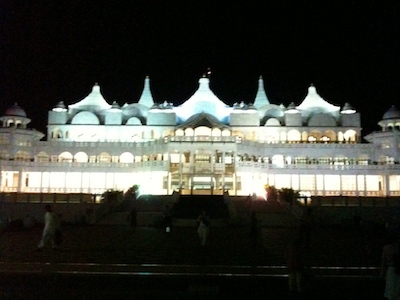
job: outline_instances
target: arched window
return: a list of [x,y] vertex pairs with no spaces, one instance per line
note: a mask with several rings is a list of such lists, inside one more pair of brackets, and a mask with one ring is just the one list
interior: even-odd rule
[[217,137],[221,136],[221,129],[217,128],[213,128],[211,134],[213,137]]
[[14,159],[14,160],[21,161],[28,161],[30,160],[30,156],[28,152],[24,151],[19,151],[15,154]]
[[285,163],[285,160],[283,155],[274,155],[272,158],[272,164],[278,167],[283,167]]
[[120,155],[120,162],[123,163],[132,163],[134,162],[134,158],[133,154],[128,152],[125,152]]
[[336,137],[336,133],[332,130],[328,130],[324,132],[324,136],[321,138],[323,142],[335,142],[337,138]]
[[194,131],[194,135],[197,136],[210,136],[211,134],[211,129],[209,127],[203,126],[199,126],[201,127],[197,127]]
[[63,136],[62,131],[58,129],[54,129],[51,133],[52,140],[53,139],[59,139],[63,138]]
[[231,131],[227,129],[224,129],[221,134],[223,136],[231,136]]
[[301,139],[301,133],[297,130],[290,130],[287,135],[287,140],[290,142],[299,142]]
[[186,128],[184,132],[184,135],[187,136],[192,136],[194,135],[194,131],[193,128]]
[[42,151],[40,151],[36,156],[36,161],[39,162],[46,162],[50,161],[50,157],[46,152]]
[[107,163],[111,162],[111,158],[110,154],[106,153],[107,152],[102,152],[98,157],[98,162],[103,163]]
[[344,140],[347,142],[356,142],[357,138],[357,133],[353,130],[349,130],[344,133]]
[[175,136],[184,136],[184,131],[181,129],[177,129],[175,132]]
[[60,162],[72,162],[73,157],[71,153],[69,152],[64,152],[59,155],[58,160]]
[[75,162],[84,163],[88,162],[88,155],[84,152],[79,152],[75,154],[74,159]]

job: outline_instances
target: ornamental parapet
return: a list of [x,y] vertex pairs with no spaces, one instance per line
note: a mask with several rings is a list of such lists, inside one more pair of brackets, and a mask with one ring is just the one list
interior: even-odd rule
[[61,168],[63,171],[66,168],[75,168],[76,170],[83,169],[99,169],[103,168],[109,170],[116,169],[120,170],[123,169],[127,169],[148,168],[160,170],[168,170],[169,166],[169,161],[152,160],[152,161],[137,162],[131,163],[109,162],[51,162],[17,161],[1,161],[1,165],[2,169],[13,168],[39,168]]
[[290,164],[278,165],[269,163],[265,163],[248,161],[237,161],[236,164],[236,168],[239,172],[241,168],[242,169],[254,169],[277,170],[314,170],[324,170],[331,171],[333,170],[337,171],[344,170],[361,170],[365,172],[369,170],[378,171],[380,170],[385,171],[394,171],[395,173],[400,172],[400,165],[398,164],[367,165],[347,164],[348,165],[328,164]]

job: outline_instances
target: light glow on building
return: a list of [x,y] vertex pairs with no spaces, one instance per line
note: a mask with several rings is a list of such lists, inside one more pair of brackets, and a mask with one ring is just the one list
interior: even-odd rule
[[14,103],[0,118],[0,191],[26,193],[87,193],[100,194],[109,189],[126,191],[135,184],[139,186],[139,194],[167,195],[177,191],[186,194],[218,194],[227,191],[232,195],[255,195],[266,198],[265,185],[273,186],[278,189],[291,188],[305,195],[400,196],[399,137],[400,112],[394,107],[390,108],[379,123],[383,131],[370,133],[364,137],[367,143],[361,141],[361,115],[347,102],[342,109],[325,101],[317,92],[316,87],[310,86],[307,96],[297,105],[292,103],[287,107],[270,103],[264,90],[263,80],[260,76],[257,94],[253,103],[237,103],[232,106],[227,105],[214,94],[209,85],[210,78],[200,78],[198,90],[183,104],[176,106],[167,101],[161,104],[155,104],[150,92],[150,78],[146,77],[142,95],[138,103],[126,103],[120,107],[115,101],[111,106],[103,97],[99,86],[95,85],[91,93],[84,99],[67,107],[60,101],[48,114],[47,135],[27,127],[30,121],[23,109]]

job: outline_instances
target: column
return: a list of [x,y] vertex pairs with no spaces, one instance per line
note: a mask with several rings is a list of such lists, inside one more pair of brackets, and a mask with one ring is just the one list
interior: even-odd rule
[[384,181],[383,183],[385,186],[385,195],[383,196],[390,196],[390,182],[389,175],[386,174],[384,177]]
[[22,192],[22,186],[23,182],[22,184],[23,179],[22,176],[23,178],[22,173],[23,175],[23,170],[21,170],[23,169],[19,170],[17,174],[18,174],[18,179],[17,192]]
[[226,171],[225,162],[226,153],[224,150],[222,153],[222,179],[221,177],[222,183],[221,182],[222,186],[222,191],[224,194],[225,188],[225,175]]

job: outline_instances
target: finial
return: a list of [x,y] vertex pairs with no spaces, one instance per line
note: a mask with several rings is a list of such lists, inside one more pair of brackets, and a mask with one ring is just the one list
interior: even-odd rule
[[209,66],[206,71],[203,75],[203,78],[210,78],[211,76],[211,72],[212,74],[211,69]]

